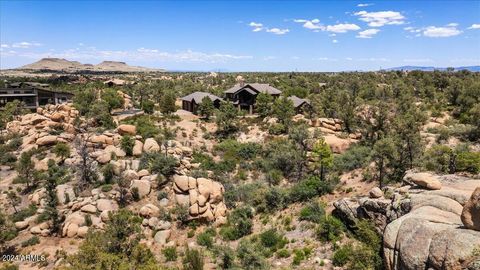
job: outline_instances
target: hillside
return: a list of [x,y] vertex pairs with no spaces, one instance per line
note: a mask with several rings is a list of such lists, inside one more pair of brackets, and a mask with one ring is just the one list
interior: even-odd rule
[[110,61],[104,61],[96,65],[88,64],[83,64],[77,61],[70,61],[65,59],[55,58],[45,58],[33,63],[17,68],[17,70],[43,70],[54,71],[77,72],[87,71],[102,72],[142,72],[165,71],[161,69],[153,69],[144,67],[134,66],[129,65],[124,62]]

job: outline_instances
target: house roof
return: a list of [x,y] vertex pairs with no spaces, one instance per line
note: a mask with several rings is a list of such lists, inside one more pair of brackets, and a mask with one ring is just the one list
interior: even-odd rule
[[300,98],[296,96],[291,96],[287,98],[292,101],[295,108],[296,108],[303,105],[305,103],[310,105],[310,101],[309,100]]
[[258,93],[264,93],[272,95],[280,94],[283,92],[282,91],[268,84],[256,83],[249,83],[242,86],[239,84],[237,84],[232,87],[224,92],[225,93],[233,94],[244,88],[251,88]]
[[192,93],[180,99],[191,102],[192,100],[196,102],[194,103],[201,104],[203,99],[203,98],[207,96],[213,101],[214,101],[218,100],[223,101],[223,99],[219,97],[209,93],[197,91],[197,92]]

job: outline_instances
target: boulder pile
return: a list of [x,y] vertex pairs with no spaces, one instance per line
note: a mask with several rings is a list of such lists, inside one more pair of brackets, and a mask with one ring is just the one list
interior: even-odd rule
[[79,114],[78,110],[75,109],[72,104],[66,104],[52,105],[47,105],[44,107],[39,107],[36,112],[23,115],[17,120],[7,123],[6,129],[8,132],[24,134],[29,134],[31,130],[48,132],[52,128],[54,127],[63,129],[66,133],[74,134],[75,130],[73,123],[75,119]]
[[175,198],[177,203],[189,207],[189,213],[192,219],[205,219],[209,221],[214,221],[218,224],[223,224],[227,221],[225,217],[227,209],[223,201],[224,188],[223,185],[218,182],[204,178],[195,178],[182,175],[176,175],[173,177],[174,181],[173,189],[175,193]]

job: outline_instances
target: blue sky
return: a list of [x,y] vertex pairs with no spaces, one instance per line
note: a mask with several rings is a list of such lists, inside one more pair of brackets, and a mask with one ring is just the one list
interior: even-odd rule
[[435,66],[439,67],[480,65],[480,1],[320,1],[93,1],[16,1],[0,0],[0,68],[12,68],[33,62],[45,57],[57,57],[95,64],[105,60],[125,61],[129,64],[173,70],[284,71],[322,71],[367,70],[407,65]]

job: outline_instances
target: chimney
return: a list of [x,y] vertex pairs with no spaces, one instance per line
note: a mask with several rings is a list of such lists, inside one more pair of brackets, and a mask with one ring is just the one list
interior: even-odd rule
[[243,79],[238,81],[240,82],[239,83],[240,87],[246,86],[245,85],[245,83]]

